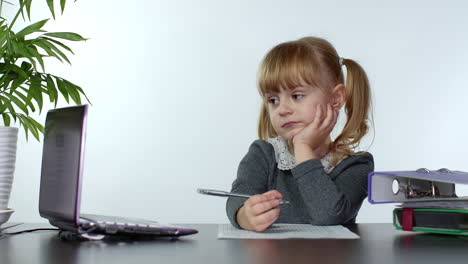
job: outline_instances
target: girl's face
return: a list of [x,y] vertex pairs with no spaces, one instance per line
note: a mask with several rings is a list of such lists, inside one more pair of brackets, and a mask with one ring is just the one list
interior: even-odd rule
[[265,96],[267,103],[267,108],[272,125],[277,134],[287,140],[292,140],[295,135],[302,129],[312,122],[314,118],[317,104],[321,104],[325,107],[329,102],[331,105],[331,96],[326,94],[323,89],[318,88],[307,85],[302,85],[292,89],[282,88],[277,92],[266,93]]

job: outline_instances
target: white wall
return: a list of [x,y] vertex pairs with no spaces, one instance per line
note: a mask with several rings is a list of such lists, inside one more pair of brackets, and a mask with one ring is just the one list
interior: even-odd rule
[[[227,222],[223,198],[201,196],[194,191],[199,187],[229,190],[239,162],[256,136],[256,124],[260,100],[256,91],[255,77],[259,61],[269,49],[280,42],[311,35],[324,37],[334,44],[341,56],[359,61],[369,74],[373,92],[375,124],[375,140],[368,150],[374,154],[376,170],[398,170],[424,167],[435,169],[442,167],[468,171],[466,132],[468,128],[466,113],[468,58],[467,3],[462,1],[299,1],[247,1],[210,1],[170,0],[163,1],[81,0],[75,3],[69,1],[65,14],[47,25],[48,30],[77,32],[91,39],[85,43],[71,44],[77,56],[71,56],[73,67],[51,62],[46,70],[69,79],[84,88],[92,102],[89,115],[82,211],[95,213],[131,215],[175,223]],[[15,178],[10,205],[16,211],[11,221],[42,221],[37,210],[42,145],[32,140],[26,142],[22,133],[19,140]],[[366,200],[357,220],[361,222],[391,222],[391,211],[395,205],[371,205]],[[33,12],[35,21],[48,17],[47,9],[38,7]],[[44,122],[44,112],[38,119]],[[46,5],[41,0],[35,5]]]

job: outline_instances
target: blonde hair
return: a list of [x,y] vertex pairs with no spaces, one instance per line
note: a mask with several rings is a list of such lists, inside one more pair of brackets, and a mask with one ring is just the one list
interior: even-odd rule
[[266,54],[260,66],[258,74],[258,87],[260,95],[264,98],[264,102],[261,107],[258,128],[259,139],[265,139],[278,136],[271,124],[264,95],[269,92],[278,92],[281,87],[293,88],[305,83],[312,86],[320,88],[329,93],[337,84],[344,84],[344,77],[341,63],[347,68],[347,78],[345,86],[345,104],[346,122],[342,131],[329,147],[333,156],[332,163],[336,165],[338,161],[346,156],[355,155],[354,149],[358,146],[361,139],[368,132],[369,112],[371,101],[370,87],[366,73],[358,63],[350,59],[340,59],[334,47],[326,40],[314,37],[308,37],[297,40],[283,43],[276,46]]

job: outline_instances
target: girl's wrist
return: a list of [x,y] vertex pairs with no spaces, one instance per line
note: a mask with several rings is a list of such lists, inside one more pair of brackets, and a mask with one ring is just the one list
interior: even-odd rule
[[294,155],[296,160],[296,164],[299,164],[305,161],[313,159],[317,159],[320,158],[320,154],[315,151],[310,146],[306,145],[299,144],[294,146]]
[[238,211],[236,215],[236,220],[240,227],[247,230],[249,229],[248,226],[245,215],[245,209],[243,205]]

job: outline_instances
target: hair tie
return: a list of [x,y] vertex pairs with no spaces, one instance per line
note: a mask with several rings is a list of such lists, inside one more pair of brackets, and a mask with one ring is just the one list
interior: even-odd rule
[[341,58],[340,56],[339,61],[340,66],[343,66],[343,62],[344,58],[342,56]]

